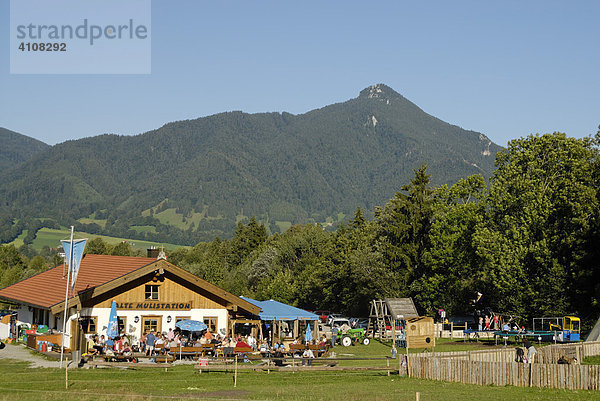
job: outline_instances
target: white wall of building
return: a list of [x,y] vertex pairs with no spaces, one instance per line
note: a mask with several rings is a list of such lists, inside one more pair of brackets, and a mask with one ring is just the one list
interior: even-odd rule
[[[184,316],[188,316],[193,320],[203,321],[204,317],[217,317],[217,331],[226,330],[228,313],[226,309],[193,309],[190,311],[158,311],[146,310],[142,311],[138,310],[118,310],[116,314],[120,317],[126,317],[126,334],[133,337],[132,341],[135,345],[140,338],[142,330],[142,316],[158,316],[162,317],[162,331],[167,333],[169,329],[175,329],[176,317]],[[110,312],[110,308],[83,308],[80,313],[80,317],[97,317],[97,331],[98,335],[106,334]],[[70,315],[70,319],[78,319],[78,314]],[[70,332],[71,324],[67,324],[67,332]],[[134,322],[136,317],[138,317],[138,323]],[[170,322],[167,321],[169,316],[171,317]],[[64,342],[67,347],[69,342]]]

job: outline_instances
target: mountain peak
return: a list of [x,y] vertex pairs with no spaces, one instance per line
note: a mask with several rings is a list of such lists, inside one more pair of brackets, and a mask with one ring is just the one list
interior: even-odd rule
[[371,99],[373,98],[383,100],[388,100],[392,98],[400,97],[402,96],[391,88],[384,84],[378,83],[380,84],[375,84],[368,87],[362,90],[359,95],[359,98],[366,98]]

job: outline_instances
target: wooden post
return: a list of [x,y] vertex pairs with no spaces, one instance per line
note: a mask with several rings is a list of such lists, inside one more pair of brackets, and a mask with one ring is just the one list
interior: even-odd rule
[[416,401],[420,401],[420,392],[416,392]]
[[408,341],[408,337],[407,335],[406,342],[406,355],[407,373],[407,377],[410,377],[410,373],[409,356],[409,348]]
[[68,358],[66,358],[65,363],[65,389],[68,389]]
[[236,353],[235,357],[235,361],[234,378],[234,387],[237,387],[237,379],[238,361],[238,356]]

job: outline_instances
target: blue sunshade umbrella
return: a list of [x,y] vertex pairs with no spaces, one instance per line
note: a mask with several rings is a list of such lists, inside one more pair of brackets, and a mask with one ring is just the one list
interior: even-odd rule
[[111,339],[117,337],[119,334],[118,320],[117,313],[117,305],[116,301],[112,301],[111,309],[109,317],[108,325],[106,334],[108,339],[109,338]]
[[187,319],[179,321],[175,325],[175,326],[182,330],[187,331],[197,332],[202,331],[207,329],[209,327],[204,323],[199,321]]
[[312,339],[311,326],[309,322],[307,325],[305,336],[305,342],[308,343],[313,340]]

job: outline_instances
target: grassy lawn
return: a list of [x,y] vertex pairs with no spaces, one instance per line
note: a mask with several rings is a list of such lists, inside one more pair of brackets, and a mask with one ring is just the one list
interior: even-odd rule
[[581,363],[583,365],[600,365],[600,356],[592,356],[588,357],[585,357]]
[[599,392],[552,390],[511,387],[479,386],[414,379],[394,375],[388,376],[386,372],[304,372],[300,373],[276,372],[271,373],[243,371],[238,372],[237,388],[233,388],[233,374],[224,372],[196,373],[191,365],[173,367],[167,372],[161,369],[144,368],[136,370],[104,369],[87,370],[83,369],[69,370],[69,389],[65,389],[64,370],[54,369],[29,369],[25,363],[0,360],[0,373],[3,379],[0,385],[0,400],[125,400],[178,399],[200,398],[205,399],[313,400],[414,400],[416,392],[420,392],[421,400],[471,400],[492,399],[515,400],[598,400]]

